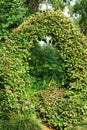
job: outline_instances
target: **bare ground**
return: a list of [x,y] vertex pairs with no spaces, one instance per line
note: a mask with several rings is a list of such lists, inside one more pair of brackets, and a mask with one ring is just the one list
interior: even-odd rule
[[51,128],[50,128],[45,125],[43,125],[43,130],[55,130]]

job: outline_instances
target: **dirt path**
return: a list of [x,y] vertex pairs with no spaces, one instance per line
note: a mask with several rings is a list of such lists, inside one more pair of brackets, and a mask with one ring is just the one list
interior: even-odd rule
[[51,128],[50,128],[45,125],[43,125],[43,130],[55,130]]

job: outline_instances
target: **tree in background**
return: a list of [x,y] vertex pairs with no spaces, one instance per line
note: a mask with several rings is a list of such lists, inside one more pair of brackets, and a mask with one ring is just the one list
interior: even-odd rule
[[69,5],[71,1],[74,1],[72,0],[48,0],[53,6],[55,9],[62,9],[63,10],[66,5],[67,7],[68,3]]
[[79,0],[81,1],[77,0],[75,6],[74,4],[73,14],[74,12],[77,17],[77,15],[80,16],[76,19],[78,19],[78,23],[80,27],[82,32],[86,35],[87,35],[87,0]]
[[70,15],[71,13],[71,18],[73,15],[73,19],[74,19],[76,24],[78,24],[78,25],[81,29],[82,32],[86,35],[87,35],[87,0],[75,0],[75,1],[75,5],[73,6],[72,7],[71,2],[73,2],[74,0],[54,0],[56,1],[52,0],[49,0],[49,3],[50,1],[55,9],[60,9],[64,10],[65,7],[68,7],[69,11]]
[[29,7],[35,12],[39,10],[39,4],[42,2],[47,2],[53,5],[53,6],[55,10],[58,9],[62,9],[63,10],[66,4],[67,4],[71,1],[73,0],[25,0],[25,4],[28,8]]
[[31,10],[35,11],[34,12],[38,11],[39,7],[39,3],[43,0],[25,0],[24,4],[28,7],[32,9]]
[[54,0],[56,1],[52,0],[49,0],[49,2],[53,5],[54,9],[62,9],[63,10],[65,6],[65,2],[64,2],[60,0]]
[[[5,40],[9,35],[9,34],[12,30],[12,29],[16,28],[19,24],[31,14],[38,11],[39,9],[39,4],[43,1],[47,1],[45,0],[4,0],[0,2],[0,40]],[[61,9],[63,10],[66,4],[70,1],[72,0],[61,0],[63,1],[59,0],[48,0],[48,2],[52,4],[55,9]]]
[[[25,8],[23,1],[17,0],[3,0],[1,1],[0,2],[0,40],[5,40],[8,35],[9,37],[9,34],[13,28],[17,27],[27,16],[28,15],[30,14],[28,13],[32,13],[29,11],[28,12],[27,14],[27,8]],[[29,7],[28,9],[29,10]]]
[[[39,9],[39,4],[43,1],[47,1],[45,0],[4,0],[0,2],[0,40],[5,40],[9,35],[9,34],[12,30],[12,29],[16,28],[19,24],[31,14],[38,11]],[[84,34],[87,34],[87,10],[86,12],[87,8],[87,0],[83,1],[84,0],[76,0],[76,2],[75,6],[74,6],[70,7],[70,3],[70,2],[74,0],[48,0],[48,2],[52,4],[55,10],[59,9],[64,10],[64,8],[67,6],[71,8],[68,9],[72,12],[72,16],[74,12],[74,14],[80,16],[74,21],[78,21],[78,25],[79,25],[81,29]]]

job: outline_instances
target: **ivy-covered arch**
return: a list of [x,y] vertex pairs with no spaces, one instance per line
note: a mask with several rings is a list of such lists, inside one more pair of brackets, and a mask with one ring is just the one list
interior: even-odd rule
[[[40,42],[42,39],[42,41],[46,41],[46,36],[51,36],[52,38],[52,44],[57,48],[57,52],[63,60],[65,64],[66,72],[65,82],[65,86],[70,87],[76,89],[81,89],[86,86],[87,82],[86,65],[87,67],[87,52],[86,48],[87,48],[86,42],[86,38],[82,35],[77,27],[67,18],[60,12],[58,11],[54,12],[56,11],[50,12],[52,11],[49,11],[45,12],[40,12],[33,16],[33,14],[30,19],[26,21],[22,24],[15,30],[14,30],[12,35],[11,36],[11,37],[14,41],[16,37],[18,43],[19,42],[21,43],[19,40],[20,39],[26,41],[26,43],[25,45],[27,50],[30,45],[34,46],[35,44]],[[28,43],[28,46],[27,45]]]
[[[22,23],[17,29],[13,30],[13,31],[8,39],[3,43],[3,47],[0,53],[0,83],[1,89],[0,93],[4,96],[0,96],[0,100],[1,100],[0,104],[2,110],[1,117],[6,117],[10,112],[12,115],[16,112],[17,113],[19,112],[21,108],[21,104],[18,102],[22,100],[22,104],[25,100],[26,96],[26,94],[24,98],[24,93],[25,95],[24,89],[25,89],[30,86],[30,83],[31,75],[29,75],[29,60],[31,57],[31,48],[36,46],[34,45],[38,44],[39,46],[40,40],[45,41],[47,35],[52,37],[52,43],[55,48],[57,48],[57,53],[59,57],[63,60],[64,66],[65,71],[64,82],[63,86],[69,88],[76,90],[80,90],[87,87],[87,43],[86,45],[87,39],[83,36],[85,35],[81,34],[77,27],[67,18],[60,12],[58,11],[54,11],[52,12],[48,11],[46,12],[39,12],[34,15],[33,15],[27,20]],[[3,99],[4,101],[5,99],[5,104],[3,104]],[[7,105],[5,109],[3,109],[3,108]]]

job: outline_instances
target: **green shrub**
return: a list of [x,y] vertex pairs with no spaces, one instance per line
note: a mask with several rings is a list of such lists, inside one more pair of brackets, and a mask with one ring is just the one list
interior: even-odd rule
[[73,127],[71,126],[65,129],[66,130],[86,130],[87,128],[87,117],[86,120],[85,120],[78,125],[76,125]]
[[[1,58],[0,63],[0,93],[3,93],[0,96],[0,110],[2,114],[0,114],[0,117],[5,119],[9,117],[10,112],[15,112],[16,114],[20,112],[20,109],[24,101],[29,99],[26,98],[28,98],[26,92],[27,87],[30,85],[29,74],[27,73],[28,67],[27,56],[28,58],[29,53],[27,49],[27,48],[28,47],[25,38],[21,43],[20,40],[24,37],[20,37],[19,41],[16,42],[17,39],[13,40],[9,39],[4,43],[3,48],[0,54]],[[25,35],[24,35],[25,37],[27,36]]]
[[[51,89],[47,89],[41,92],[37,93],[37,96],[35,93],[35,97],[32,98],[32,102],[35,104],[35,108],[37,112],[38,116],[42,118],[43,122],[47,123],[50,126],[56,129],[57,130],[64,130],[68,127],[73,129],[74,128],[77,126],[81,126],[80,125],[82,122],[82,120],[86,119],[87,113],[87,98],[84,97],[87,95],[87,91],[82,93],[77,94],[72,91],[70,91],[62,90],[57,88],[53,88]],[[85,126],[86,128],[86,125]]]
[[63,82],[65,78],[65,70],[64,66],[63,59],[60,58],[62,57],[59,57],[57,53],[57,49],[53,46],[49,44],[42,45],[42,46],[38,44],[35,45],[35,46],[30,49],[31,53],[31,59],[29,63],[29,74],[36,79],[36,82],[38,82],[38,86],[43,86],[43,82],[41,81],[46,81],[47,85],[51,80],[53,80],[60,86],[64,84]]
[[31,9],[29,8],[31,7],[25,7],[24,5],[24,1],[18,0],[8,0],[10,1],[6,0],[4,0],[0,2],[0,8],[1,6],[0,11],[0,26],[1,24],[0,29],[0,41],[3,40],[7,39],[7,37],[11,34],[9,33],[13,31],[11,30],[19,26],[24,20],[25,19],[32,13],[33,13]]

